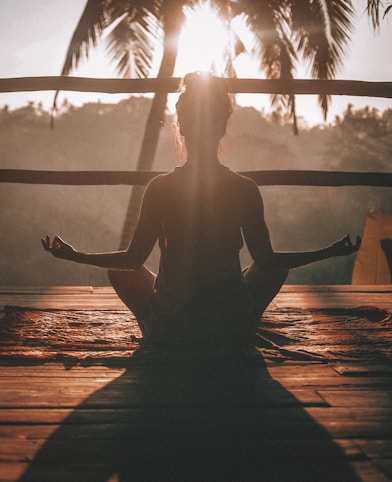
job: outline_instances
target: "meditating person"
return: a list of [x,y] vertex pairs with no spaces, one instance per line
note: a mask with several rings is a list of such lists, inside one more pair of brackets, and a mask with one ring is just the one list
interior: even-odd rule
[[[185,164],[153,179],[146,187],[136,228],[128,249],[104,253],[86,253],[78,251],[57,236],[52,240],[47,236],[42,242],[44,248],[58,258],[109,269],[109,278],[118,295],[134,314],[140,326],[145,341],[162,346],[178,346],[241,348],[254,346],[255,334],[263,312],[281,288],[290,269],[332,257],[349,255],[359,248],[360,238],[353,244],[348,235],[330,246],[316,251],[287,253],[273,251],[265,220],[263,202],[257,185],[250,179],[234,172],[220,163],[218,156],[218,148],[232,110],[224,80],[207,74],[194,73],[186,75],[176,107],[179,130],[184,140],[187,156]],[[160,264],[157,276],[147,269],[144,264],[158,240],[160,249]],[[245,241],[253,262],[249,267],[241,269],[239,254]]]

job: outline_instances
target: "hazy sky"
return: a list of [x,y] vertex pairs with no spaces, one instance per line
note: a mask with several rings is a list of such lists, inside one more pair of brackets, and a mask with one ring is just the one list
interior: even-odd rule
[[[46,76],[59,75],[64,59],[67,46],[85,4],[85,0],[0,0],[0,77]],[[340,69],[337,78],[342,79],[380,81],[392,81],[392,57],[390,53],[392,42],[392,13],[384,20],[378,33],[373,33],[369,20],[364,12],[366,0],[354,0],[357,10],[356,26],[351,45],[347,53],[344,67]],[[72,75],[98,77],[115,77],[115,70],[104,57],[102,48],[90,56],[89,61],[84,64]],[[341,112],[348,103],[352,102],[359,107],[366,105],[375,106],[381,110],[392,107],[392,100],[360,98],[334,97],[330,111],[329,120]],[[50,107],[53,93],[27,93],[0,94],[0,105],[9,104],[12,108],[23,105],[29,100],[42,101],[45,107]],[[321,122],[321,114],[314,97],[299,96],[299,114],[304,116],[311,122]],[[79,104],[84,101],[99,99],[103,101],[117,99],[112,96],[105,96],[101,94],[81,94],[66,92],[61,94],[63,98],[67,98],[72,102]],[[244,61],[240,66],[239,77],[254,77],[258,72]],[[254,104],[258,109],[265,103],[265,96],[246,96],[241,102]],[[299,70],[297,78],[305,78],[309,75],[305,70]]]

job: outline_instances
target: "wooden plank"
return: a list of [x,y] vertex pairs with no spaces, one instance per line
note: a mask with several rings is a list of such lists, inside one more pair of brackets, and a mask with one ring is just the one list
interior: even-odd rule
[[334,370],[341,375],[347,377],[387,377],[389,378],[392,374],[392,366],[384,364],[377,364],[371,363],[366,365],[362,364],[357,364],[353,365],[341,364],[334,366],[333,367]]
[[164,407],[174,407],[223,406],[265,408],[279,405],[288,407],[295,406],[326,406],[324,399],[314,390],[296,389],[290,390],[291,396],[288,391],[283,389],[260,393],[251,399],[237,394],[236,398],[227,399],[217,396],[211,400],[197,398],[197,393],[163,393],[159,396],[156,391],[148,392],[148,386],[139,385],[130,387],[128,393],[124,394],[125,387],[106,387],[104,391],[99,391],[102,386],[96,385],[70,386],[59,387],[57,383],[52,383],[53,387],[30,387],[28,394],[12,387],[8,389],[2,389],[2,396],[0,402],[0,408],[61,408],[76,407],[83,403],[84,408],[100,408],[149,407],[153,408],[158,405]]
[[363,461],[365,460],[358,461],[354,460],[351,464],[354,469],[359,481],[368,482],[390,482],[391,478],[387,475],[382,472],[377,465],[377,464],[372,461]]
[[[263,450],[274,458],[281,458],[282,463],[286,462],[288,458],[295,456],[303,461],[325,455],[325,459],[330,461],[342,455],[337,452],[335,444],[329,439],[306,440],[293,438],[289,439],[271,439],[266,445],[264,437],[259,443],[253,441],[253,447],[249,447],[249,454],[243,454],[245,460],[259,457],[263,458]],[[63,463],[74,460],[79,464],[99,463],[99,458],[106,459],[108,453],[113,456],[113,452],[122,440],[111,440],[107,437],[93,439],[89,438],[75,441],[75,448],[70,445],[69,431],[63,437],[50,441],[51,449],[54,455],[64,454]],[[39,448],[45,443],[47,439],[15,440],[10,439],[0,449],[0,459],[15,462],[24,460],[31,461]],[[223,441],[223,445],[232,443],[240,448],[244,441],[240,438],[232,441],[228,440]],[[61,460],[47,459],[48,465],[55,463],[61,465]],[[159,449],[154,443],[154,438],[151,436],[152,448]],[[167,442],[169,446],[173,441],[168,437]],[[178,442],[188,444],[182,438]],[[350,448],[353,452],[356,448],[351,444]],[[145,442],[145,438],[141,438],[141,443]],[[159,439],[161,445],[164,439]],[[133,441],[137,445],[137,438]],[[187,441],[190,446],[192,441]],[[132,457],[131,451],[128,457]]]
[[[14,425],[33,424],[50,424],[55,425],[73,423],[99,423],[103,421],[113,423],[123,423],[133,417],[136,409],[132,408],[113,407],[105,408],[86,408],[82,407],[70,408],[26,408],[0,408],[0,424]],[[265,407],[256,413],[254,408],[241,408],[242,415],[247,412],[250,420],[254,418],[288,422],[296,419],[303,420],[306,412],[312,419],[321,425],[326,421],[330,421],[351,423],[355,422],[359,424],[363,421],[368,422],[381,423],[392,420],[392,409],[383,407],[332,407],[328,406],[292,407]],[[237,409],[231,409],[232,416],[236,416]],[[228,411],[229,409],[220,408],[219,411],[224,410]],[[204,409],[192,408],[193,411]]]
[[[360,460],[361,466],[356,469],[361,481],[383,481],[387,480],[371,461],[364,459],[362,452],[349,441],[338,441],[334,443],[329,440],[272,440],[262,444],[253,441],[246,452],[241,451],[244,441],[234,437],[225,441],[222,452],[216,450],[205,459],[205,451],[211,448],[208,440],[198,458],[198,475],[205,465],[210,464],[214,458],[220,464],[231,467],[231,455],[237,460],[241,453],[241,461],[244,465],[241,469],[242,476],[249,480],[259,480],[260,474],[270,473],[274,480],[329,481],[331,466],[335,477],[342,476],[345,481],[354,480],[343,475],[346,471],[342,455],[356,463]],[[71,445],[67,440],[54,438],[48,445],[44,445],[45,441],[36,439],[32,441],[44,449],[43,455],[30,473],[35,475],[34,480],[51,480],[50,475],[56,474],[55,480],[90,480],[84,478],[89,472],[95,476],[94,480],[113,466],[113,461],[120,462],[124,470],[124,460],[125,454],[118,450],[126,441],[101,439],[87,440],[73,440]],[[134,477],[140,470],[140,465],[144,465],[144,477],[148,472],[145,464],[148,460],[153,461],[152,453],[155,453],[155,463],[161,471],[160,475],[165,474],[162,468],[167,468],[167,463],[173,464],[175,457],[166,449],[174,444],[169,436],[161,450],[156,451],[162,443],[160,439],[150,438],[148,448],[144,437],[128,447],[127,460]],[[8,446],[11,450],[10,457],[19,452],[24,461],[33,459],[34,452],[28,452],[29,443],[31,451],[31,441],[27,440],[23,442],[11,440]],[[183,455],[190,457],[188,451],[179,449],[176,454],[181,458],[176,463],[183,464]],[[134,452],[139,444],[145,452],[142,461],[136,457],[141,455],[140,450]],[[189,440],[182,446],[194,449],[195,441]],[[246,471],[249,467],[258,470],[251,475]],[[184,441],[180,439],[175,445],[178,449]],[[215,480],[240,480],[225,477]],[[177,476],[172,480],[187,480]],[[322,471],[326,471],[327,478],[322,476]],[[223,453],[226,457],[225,464],[222,457]],[[214,470],[214,464],[208,468]],[[163,453],[163,460],[158,456]],[[283,467],[283,473],[278,467]],[[290,472],[292,477],[287,478]],[[136,476],[136,480],[141,480]]]
[[342,389],[340,390],[318,390],[318,392],[325,401],[332,406],[337,407],[351,407],[349,406],[358,407],[384,407],[388,408],[392,407],[392,389],[374,390],[368,390],[356,389],[354,390]]
[[390,376],[392,372],[392,368],[385,363],[381,364],[368,363],[346,364],[331,364],[309,363],[304,362],[300,363],[285,363],[281,365],[272,365],[268,366],[268,371],[274,379],[285,385],[297,386],[299,384],[307,385],[312,384],[319,385],[320,387],[331,386],[348,386],[352,385],[361,386],[365,385],[372,386],[390,386]]
[[329,433],[332,438],[337,439],[375,438],[381,439],[390,438],[392,431],[392,421],[388,421],[384,420],[380,421],[351,421],[341,420],[337,421],[333,420],[323,420],[321,426]]
[[389,305],[392,303],[389,293],[370,293],[366,294],[358,293],[341,293],[337,292],[331,293],[315,293],[309,292],[295,295],[285,294],[278,294],[274,301],[277,307],[278,306],[296,307],[298,302],[302,302],[302,308],[308,308],[317,307],[321,308],[338,307],[347,308],[372,305],[381,308],[378,303]]
[[304,375],[292,376],[288,376],[282,377],[274,377],[281,385],[288,389],[301,387],[304,388],[330,389],[335,387],[339,389],[342,387],[348,388],[353,387],[364,389],[382,388],[383,387],[387,388],[391,386],[390,381],[385,379],[383,380],[376,377],[372,377],[366,378],[362,377],[356,378],[353,377],[345,379],[334,377],[328,378],[326,377],[320,378],[316,376],[313,377]]
[[[56,378],[54,379],[64,378],[68,380],[75,378],[85,379],[86,378],[103,378],[112,380],[125,373],[125,368],[112,368],[100,365],[84,367],[76,365],[69,369],[65,368],[63,365],[54,362],[48,363],[41,362],[40,364],[34,363],[30,366],[26,365],[12,366],[5,366],[0,365],[0,380],[10,378],[14,379],[23,378],[29,380],[32,378]],[[132,373],[136,372],[135,366]],[[21,384],[26,381],[21,380]]]
[[[82,286],[25,286],[21,287],[15,286],[0,286],[0,294],[9,294],[13,295],[18,294],[27,295],[25,294],[34,295],[38,295],[43,294],[47,295],[84,294],[92,294],[95,289],[91,286]],[[114,291],[111,287],[107,287],[107,293],[114,293]]]
[[392,293],[392,284],[384,285],[296,285],[286,284],[282,286],[280,293],[287,293],[318,292],[348,292],[361,293],[366,294],[374,292],[381,293]]
[[[104,468],[97,463],[88,465],[78,464],[77,466],[69,467],[56,468],[55,464],[49,467],[41,467],[33,470],[34,476],[29,475],[29,480],[33,480],[38,482],[45,481],[68,482],[72,481],[75,482],[95,482],[102,479],[101,475]],[[26,461],[8,462],[4,462],[0,461],[0,466],[1,482],[12,482],[19,481],[23,475],[28,469],[29,465]],[[114,482],[117,480],[115,475],[109,480]]]
[[[108,467],[97,462],[89,465],[80,463],[75,465],[74,460],[72,466],[64,467],[64,464],[60,467],[54,463],[47,467],[34,468],[33,475],[29,474],[30,480],[43,481],[69,482],[70,480],[84,482],[95,482],[102,479],[102,475],[107,473]],[[363,461],[359,462],[353,461],[351,465],[357,474],[356,481],[369,482],[389,482],[391,479],[382,474],[378,468],[370,461]],[[13,482],[19,480],[26,469],[27,464],[22,462],[18,463],[0,463],[0,473],[2,473],[2,482]],[[289,482],[313,482],[310,471],[306,474],[303,468],[299,475],[303,479],[291,478]],[[247,474],[245,469],[243,475],[247,477],[246,480],[255,481],[259,480],[256,475]],[[339,470],[336,466],[324,467],[327,474],[333,467],[335,475],[339,475]],[[118,479],[116,474],[111,474],[110,478],[104,480],[117,481]],[[279,482],[289,481],[281,473],[279,477]],[[263,467],[259,467],[259,473],[263,474],[268,466]],[[318,479],[318,482],[330,482],[324,477]],[[159,475],[155,474],[151,480],[159,480]],[[227,474],[225,474],[225,480],[230,480]],[[143,474],[138,472],[137,476],[143,477]],[[131,469],[129,476],[133,478]],[[145,474],[150,472],[145,470]],[[185,479],[177,479],[178,480],[187,480]]]
[[93,296],[92,294],[42,295],[4,294],[0,296],[0,309],[4,309],[5,306],[15,306],[28,308],[41,309],[43,310],[48,309],[78,310],[128,310],[127,308],[116,295],[100,296]]
[[333,365],[321,363],[304,363],[292,362],[281,364],[268,366],[268,371],[272,377],[279,380],[283,378],[290,378],[294,376],[325,378],[335,377],[339,381],[341,381],[341,376],[334,369]]
[[374,458],[372,461],[379,471],[381,471],[387,478],[390,482],[392,479],[392,460],[389,458],[381,458],[383,459],[378,458]]
[[356,406],[334,407],[329,406],[327,407],[306,407],[305,410],[314,420],[321,424],[325,421],[332,420],[336,422],[342,421],[352,422],[356,421],[360,424],[362,421],[383,423],[385,421],[392,421],[392,407],[370,407]]
[[334,292],[311,292],[294,294],[284,293],[279,293],[274,300],[274,304],[280,308],[329,308],[353,308],[367,306],[373,306],[389,310],[392,308],[392,300],[389,293],[359,293],[341,292],[338,291]]
[[[19,480],[22,476],[28,467],[28,462],[4,462],[0,460],[0,466],[1,482],[11,482]],[[41,478],[41,480],[48,480],[50,479]]]
[[[170,480],[240,480],[257,481],[266,473],[272,475],[270,480],[289,481],[330,481],[332,466],[334,477],[341,475],[339,468],[344,470],[341,453],[331,441],[308,441],[298,440],[284,441],[272,441],[264,446],[254,443],[249,452],[244,454],[239,445],[236,458],[234,448],[230,447],[225,460],[221,450],[210,454],[205,454],[206,449],[203,447],[192,455],[194,459],[197,454],[196,478],[189,479],[189,466],[187,475],[180,476],[183,460],[179,459],[174,467],[176,470],[169,471]],[[91,449],[85,444],[77,442],[74,448],[60,440],[55,440],[50,443],[50,453],[46,453],[45,466],[42,461],[33,468],[34,480],[88,480],[88,468],[97,480],[112,480],[107,473],[108,468],[123,460],[125,454],[121,452],[116,457],[113,449],[110,445],[97,442],[92,445]],[[175,457],[166,450],[172,445],[170,441],[160,449],[153,442],[152,449],[158,450],[155,455],[155,464],[161,473],[154,476],[150,473],[151,468],[146,462],[154,463],[152,451],[147,449],[143,460],[137,460],[132,451],[128,454],[129,469],[133,469],[126,480],[162,480],[163,475],[169,475],[162,470],[167,463],[175,464]],[[240,453],[244,463],[244,467],[238,467],[233,474],[228,473],[224,478],[221,472],[226,467],[232,467],[233,462],[241,464],[238,458]],[[206,463],[212,464],[208,469],[218,478],[206,479]],[[185,447],[195,448],[195,441],[189,440]],[[179,455],[190,455],[184,447]],[[351,477],[339,479],[346,482],[355,480]],[[213,465],[214,459],[222,465],[218,468]],[[377,478],[360,480],[368,481],[385,480]],[[55,461],[55,455],[64,454]],[[141,471],[144,463],[144,479]],[[228,455],[234,455],[234,459],[227,458]],[[249,468],[258,471],[249,473]],[[326,471],[323,478],[321,470]],[[201,456],[207,455],[207,461]],[[113,458],[110,465],[109,456]],[[136,450],[138,456],[143,455]],[[101,476],[95,471],[99,469]],[[87,471],[87,479],[83,477]],[[141,446],[145,447],[144,439]],[[117,443],[112,446],[119,448]],[[373,475],[378,473],[373,469]],[[76,454],[76,449],[81,452]]]
[[[78,412],[81,412],[81,420],[86,418],[91,419],[98,419],[102,417],[102,414],[100,410],[79,410],[72,408],[63,409],[59,408],[53,408],[49,410],[45,408],[32,408],[28,409],[22,408],[0,408],[0,424],[9,424],[7,425],[16,424],[20,425],[29,424],[62,424],[71,414],[74,418]],[[115,415],[119,410],[112,410]]]
[[[118,298],[111,287],[72,287],[57,287],[30,289],[7,287],[0,289],[0,309],[6,306],[17,306],[41,309],[71,309],[126,310],[126,306]],[[384,286],[365,287],[361,289],[348,286],[332,286],[328,287],[312,286],[284,285],[274,301],[275,306],[281,308],[353,308],[361,306],[375,306],[379,308],[392,309],[392,286]]]
[[[0,425],[0,441],[16,439],[39,440],[48,440],[54,436],[62,440],[87,440],[93,443],[97,439],[101,440],[110,439],[124,439],[129,433],[136,439],[148,432],[153,432],[155,437],[162,438],[173,436],[186,440],[188,432],[200,436],[206,435],[214,430],[224,439],[234,435],[239,439],[264,441],[279,440],[365,439],[369,438],[378,439],[388,438],[392,432],[392,422],[371,422],[323,420],[322,425],[310,419],[296,418],[289,420],[281,420],[276,416],[268,420],[258,418],[257,414],[252,413],[253,417],[241,417],[242,413],[231,413],[235,420],[231,426],[227,426],[228,418],[213,421],[203,413],[203,417],[196,416],[188,410],[186,416],[176,420],[172,417],[168,418],[166,413],[158,411],[145,413],[141,410],[133,414],[133,418],[120,423],[112,423],[104,418],[98,423],[91,422],[85,423],[71,423],[60,425],[52,424]],[[220,418],[220,414],[216,412],[215,417]],[[209,426],[205,426],[207,419]]]
[[378,459],[387,458],[392,459],[392,439],[388,437],[389,438],[383,439],[367,439],[355,439],[354,441],[356,445],[360,447],[363,452],[370,458],[374,458]]

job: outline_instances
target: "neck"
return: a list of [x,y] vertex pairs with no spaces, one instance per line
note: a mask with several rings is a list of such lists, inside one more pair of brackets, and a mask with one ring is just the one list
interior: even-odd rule
[[219,164],[219,160],[217,154],[219,141],[208,142],[208,139],[204,139],[203,141],[199,142],[186,142],[187,158],[187,162],[196,164],[199,166],[211,166]]

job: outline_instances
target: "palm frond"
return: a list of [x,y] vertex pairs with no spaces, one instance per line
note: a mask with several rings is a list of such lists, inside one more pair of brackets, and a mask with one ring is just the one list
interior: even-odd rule
[[[127,74],[130,63],[130,51],[127,55],[125,48],[125,22],[137,22],[140,12],[144,11],[145,17],[159,18],[159,10],[162,0],[88,0],[70,41],[62,70],[60,75],[69,75],[71,71],[78,67],[81,59],[88,58],[90,49],[95,47],[107,28],[118,22],[109,36],[109,49],[117,61],[117,66],[120,72]],[[151,60],[147,52],[151,45],[150,38],[147,47],[136,49],[140,54],[140,58],[135,53],[135,69],[138,75],[144,75],[150,68]],[[135,30],[134,37],[135,45],[139,46],[143,43],[144,37],[149,37],[149,32],[142,18],[141,24]],[[53,124],[53,115],[55,111],[59,92],[57,90],[53,100],[51,124]],[[117,34],[117,42],[115,39]]]
[[367,14],[371,20],[372,22],[373,27],[375,30],[379,27],[380,23],[380,7],[382,6],[382,2],[379,0],[368,0],[367,3],[366,10]]
[[392,4],[389,4],[386,8],[383,15],[383,17],[384,19],[386,15],[390,12],[392,8]]
[[[223,24],[229,33],[227,42],[224,49],[223,56],[225,61],[223,67],[223,72],[220,73],[225,76],[231,78],[237,77],[234,65],[234,62],[237,57],[246,51],[246,48],[243,42],[237,33],[232,28],[232,20],[234,15],[231,1],[223,0],[213,0],[212,6],[217,17]],[[235,96],[233,93],[231,96],[233,103],[235,102]]]
[[[310,61],[312,77],[319,80],[330,80],[334,78],[338,68],[343,60],[346,46],[349,40],[352,27],[352,21],[353,11],[349,0],[319,0],[306,3],[292,2],[292,24],[293,32],[297,36],[298,48],[304,59]],[[319,97],[319,102],[326,119],[330,98],[329,96],[324,95]]]
[[[289,11],[287,7],[287,2],[275,0],[268,2],[253,2],[251,1],[245,2],[243,12],[246,16],[247,20],[247,25],[254,35],[256,40],[255,54],[259,57],[261,69],[265,72],[267,78],[272,79],[292,79],[294,75],[295,63],[297,59],[296,51],[291,36],[289,17]],[[294,96],[275,94],[271,96],[271,104],[275,107],[282,107],[285,111],[289,111],[295,121],[295,100]]]
[[82,58],[88,58],[89,51],[90,47],[96,47],[98,38],[100,38],[104,30],[109,24],[109,15],[108,15],[110,0],[88,0],[85,8],[75,29],[68,48],[62,70],[61,75],[69,75],[70,72],[77,67]]
[[[61,73],[61,75],[67,75],[78,66],[81,58],[88,58],[89,50],[91,46],[96,47],[98,39],[102,34],[109,22],[108,13],[109,7],[111,0],[88,0],[84,10],[75,29],[66,53],[65,59]],[[54,124],[54,115],[57,110],[57,99],[60,91],[56,91],[54,97],[51,112],[51,119],[50,123],[52,129]]]
[[107,50],[117,65],[118,74],[123,77],[147,77],[150,71],[156,43],[159,36],[158,19],[145,9],[141,9],[132,12],[131,16],[124,16],[107,37]]
[[275,78],[279,77],[279,68],[278,64],[279,50],[279,43],[280,41],[274,16],[274,11],[270,4],[266,2],[256,2],[248,1],[244,3],[244,10],[243,12],[246,16],[246,21],[247,25],[254,35],[257,43],[255,47],[255,54],[259,57],[261,69],[265,71],[268,78]]

